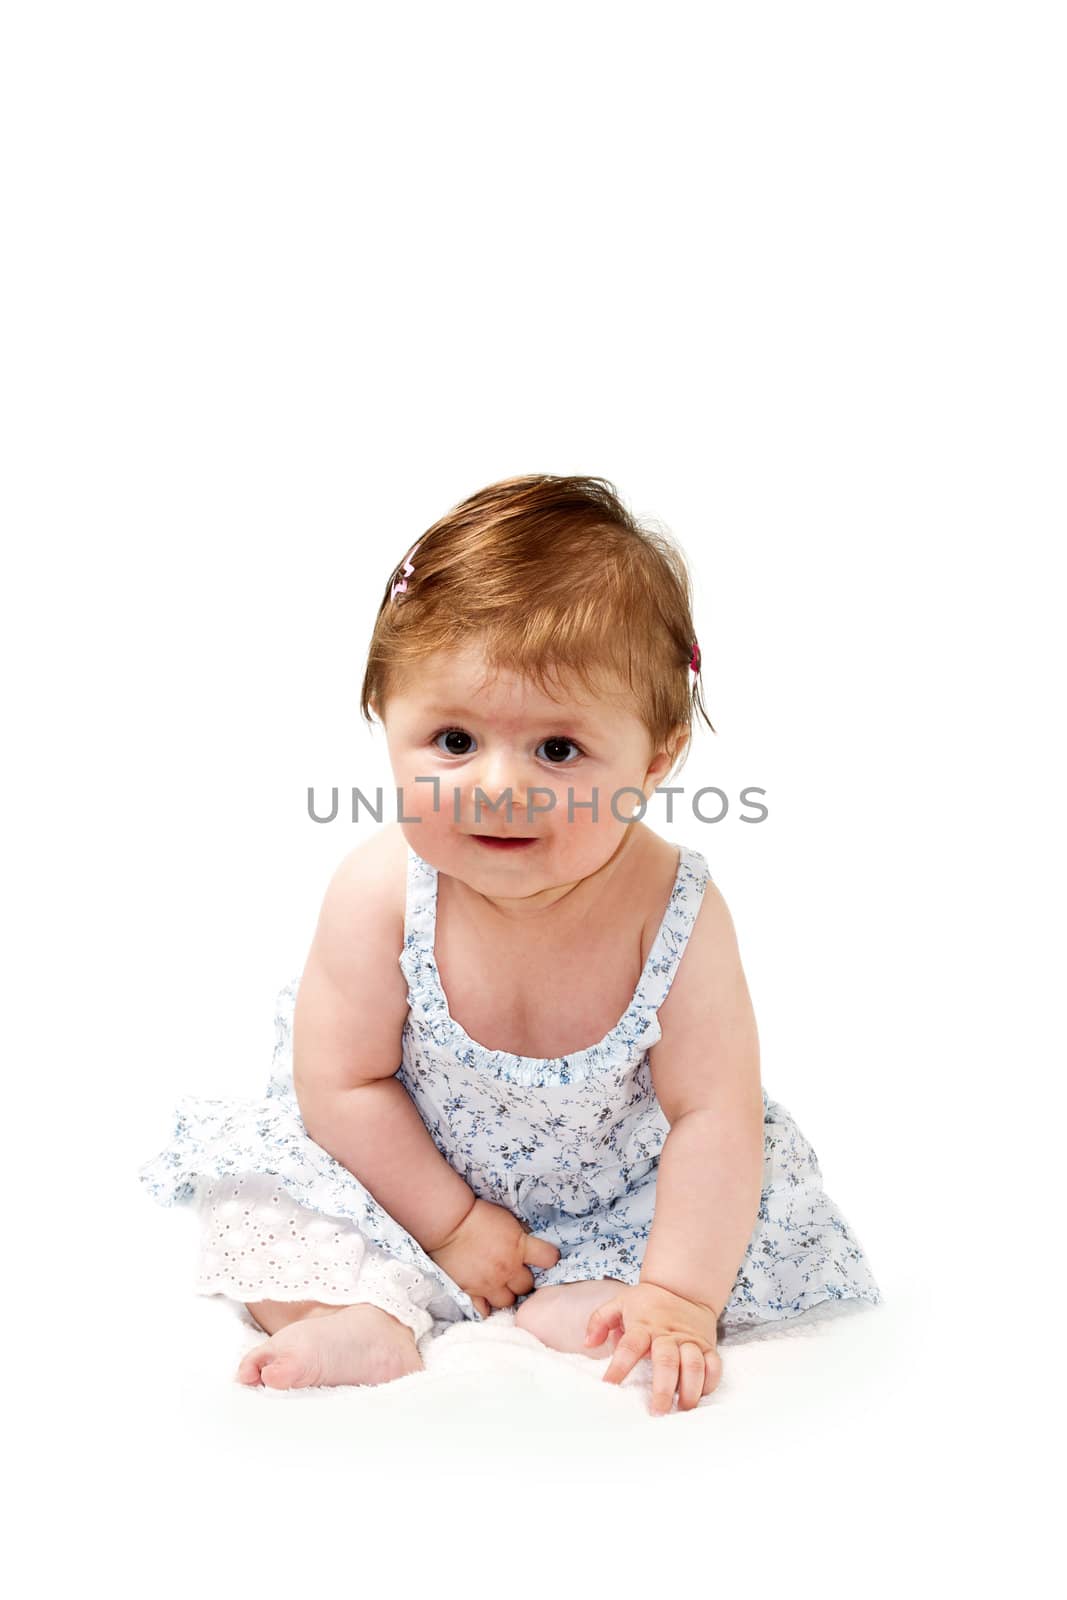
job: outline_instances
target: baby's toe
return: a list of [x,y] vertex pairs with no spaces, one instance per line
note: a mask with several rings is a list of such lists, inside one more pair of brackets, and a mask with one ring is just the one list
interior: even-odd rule
[[283,1347],[276,1336],[269,1341],[253,1349],[242,1359],[237,1372],[238,1381],[251,1386],[260,1384],[275,1389],[284,1389],[314,1384],[319,1381],[310,1352]]
[[319,1380],[317,1371],[312,1370],[313,1364],[306,1355],[291,1351],[274,1352],[270,1351],[261,1368],[261,1380],[265,1386],[275,1389],[286,1389],[317,1384]]
[[245,1354],[238,1367],[236,1375],[237,1381],[250,1385],[257,1385],[261,1380],[261,1371],[265,1363],[271,1359],[272,1354],[269,1342],[256,1347]]

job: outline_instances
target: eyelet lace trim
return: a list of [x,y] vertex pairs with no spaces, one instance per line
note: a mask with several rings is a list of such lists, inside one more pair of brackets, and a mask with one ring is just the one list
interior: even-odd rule
[[434,1319],[427,1308],[437,1288],[425,1274],[369,1243],[351,1221],[319,1215],[296,1203],[276,1177],[250,1173],[231,1179],[203,1179],[198,1183],[196,1197],[202,1220],[196,1293],[221,1294],[244,1302],[309,1300],[328,1305],[372,1304],[386,1311],[411,1328],[417,1340],[432,1328]]

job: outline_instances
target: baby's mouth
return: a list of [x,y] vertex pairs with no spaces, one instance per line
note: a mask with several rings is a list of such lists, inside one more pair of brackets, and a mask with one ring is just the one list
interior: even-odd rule
[[475,834],[470,836],[477,842],[490,848],[499,849],[519,849],[533,845],[538,841],[534,837],[498,836]]

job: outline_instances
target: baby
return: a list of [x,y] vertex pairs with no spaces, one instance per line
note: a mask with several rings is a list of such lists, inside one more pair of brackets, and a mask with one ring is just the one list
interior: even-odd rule
[[699,851],[665,842],[641,820],[649,798],[677,769],[703,707],[687,565],[667,536],[641,527],[603,479],[532,476],[492,484],[434,523],[389,579],[370,642],[361,709],[383,722],[402,811],[344,859],[329,884],[304,972],[281,996],[273,1077],[264,1100],[183,1100],[173,1141],[140,1175],[161,1203],[196,1198],[204,1220],[198,1293],[224,1294],[269,1337],[240,1362],[239,1380],[274,1387],[379,1383],[421,1368],[425,1343],[456,1321],[515,1306],[515,1324],[552,1348],[609,1360],[603,1378],[616,1384],[649,1357],[653,1414],[692,1408],[720,1382],[719,1332],[798,1316],[824,1301],[881,1299],[864,1254],[823,1186],[815,1153],[787,1112],[762,1090],[757,1029],[730,915]]

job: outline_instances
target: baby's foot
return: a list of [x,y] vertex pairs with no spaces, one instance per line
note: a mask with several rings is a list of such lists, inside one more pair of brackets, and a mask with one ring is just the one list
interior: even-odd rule
[[362,1303],[309,1315],[282,1328],[265,1343],[249,1351],[241,1361],[236,1377],[242,1383],[280,1389],[321,1385],[377,1385],[424,1368],[412,1330],[389,1313],[373,1305]]

